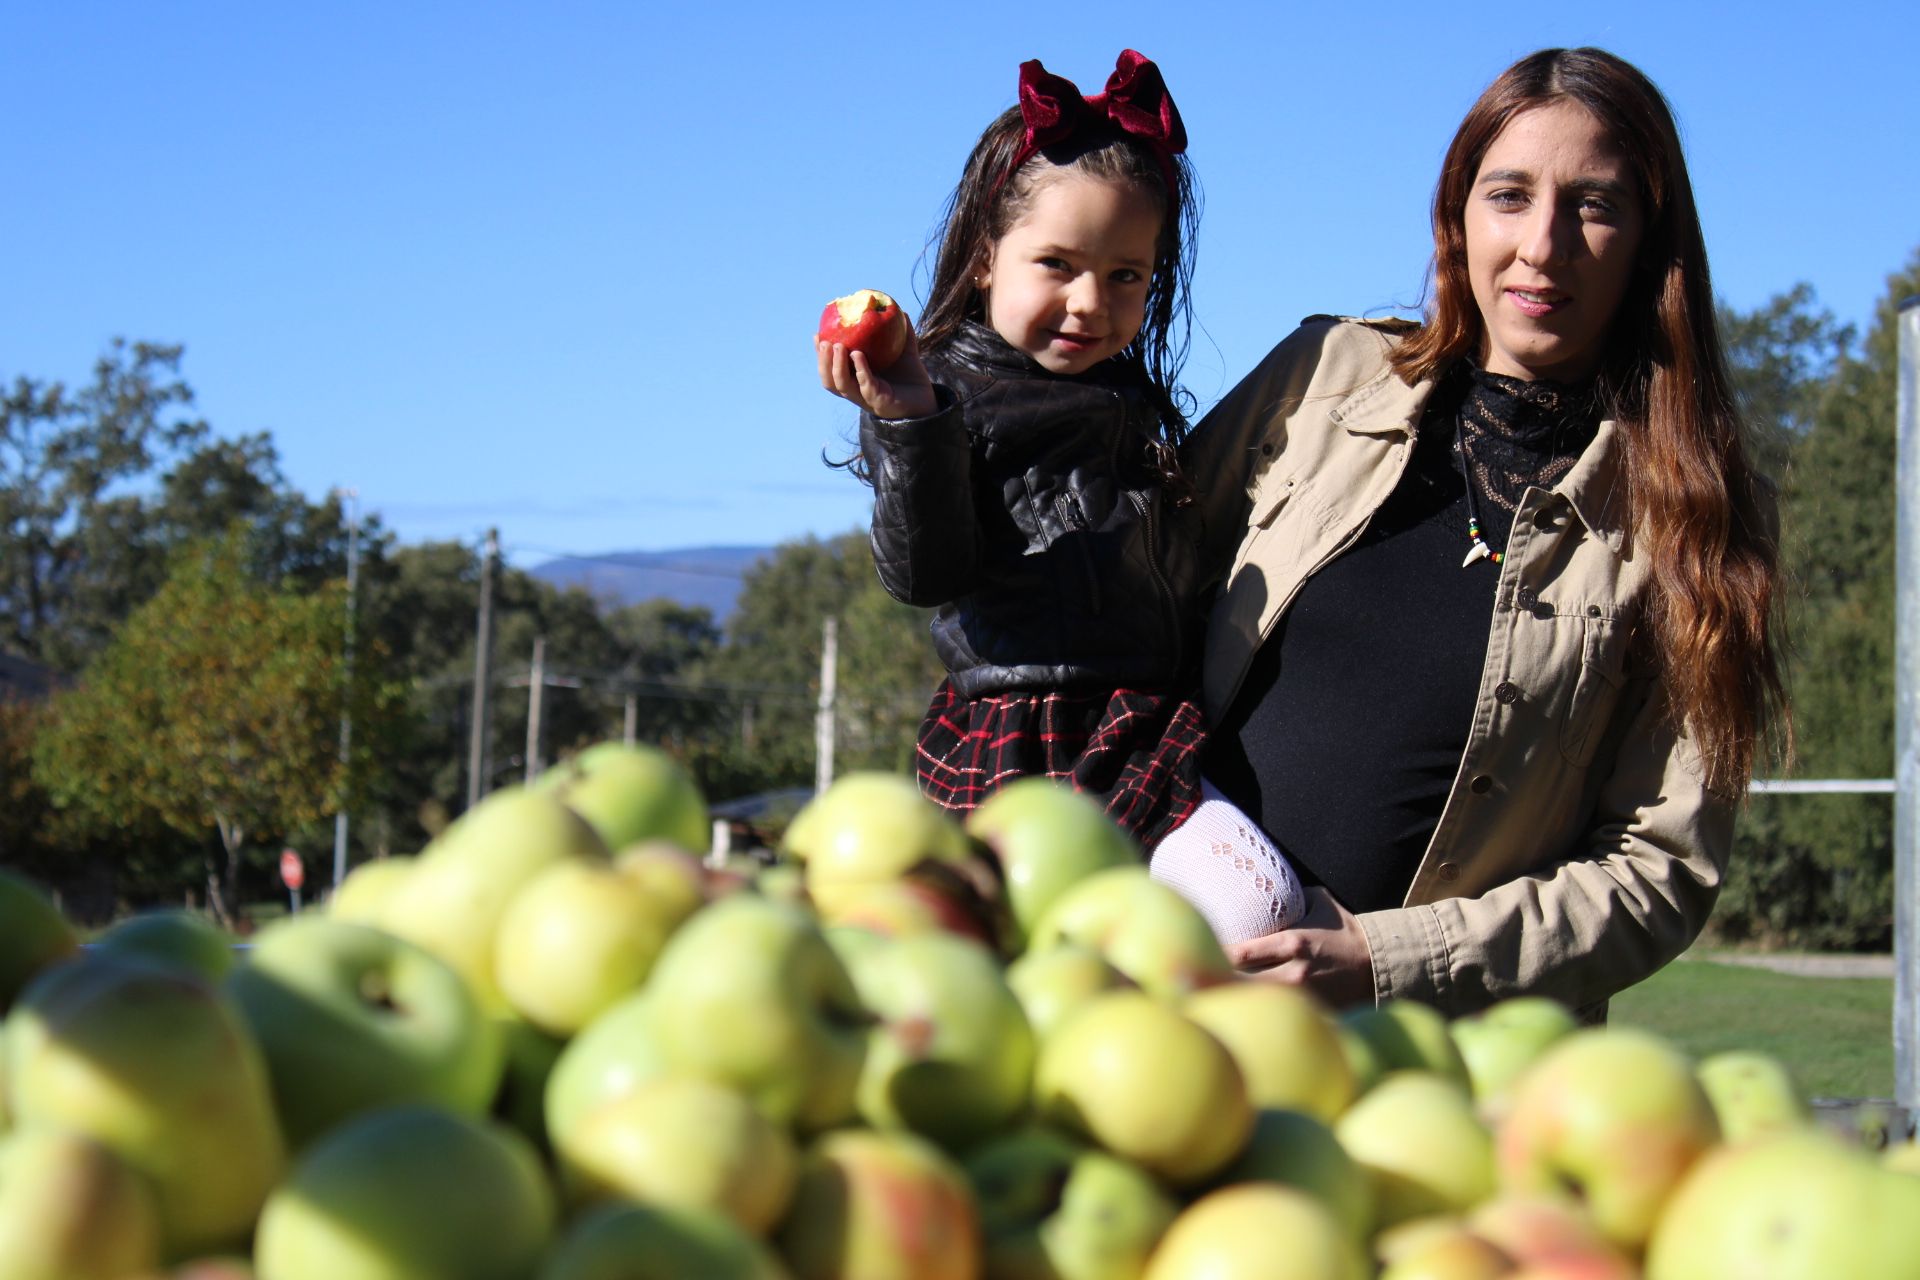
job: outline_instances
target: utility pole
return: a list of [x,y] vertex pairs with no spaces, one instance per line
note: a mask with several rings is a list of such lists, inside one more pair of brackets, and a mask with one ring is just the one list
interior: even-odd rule
[[353,488],[340,488],[335,493],[346,501],[349,514],[348,526],[346,628],[344,651],[344,690],[339,739],[339,761],[342,771],[342,801],[336,814],[334,852],[333,883],[336,889],[346,876],[349,816],[346,809],[347,777],[349,771],[352,727],[351,714],[353,681],[359,542],[358,491]]
[[630,746],[635,744],[637,733],[637,694],[630,689],[625,694],[624,705],[623,744]]
[[1895,765],[1897,789],[1894,802],[1895,978],[1895,1102],[1902,1110],[1902,1131],[1911,1132],[1920,1104],[1920,682],[1913,673],[1920,658],[1920,296],[1904,300],[1898,313],[1898,366],[1896,400],[1896,556]]
[[498,528],[489,528],[481,565],[474,683],[472,701],[468,769],[467,809],[473,809],[485,792],[490,765],[487,755],[493,626],[492,619],[492,601],[493,579],[499,556]]
[[837,618],[829,616],[824,621],[820,687],[816,716],[816,771],[815,794],[824,793],[834,778],[835,710],[837,675]]
[[541,636],[535,638],[529,682],[529,707],[525,762],[525,781],[532,782],[540,771],[541,718],[545,683],[545,638]]

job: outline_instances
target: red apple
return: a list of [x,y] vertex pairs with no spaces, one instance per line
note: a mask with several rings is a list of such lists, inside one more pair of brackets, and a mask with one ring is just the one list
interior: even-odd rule
[[831,301],[823,311],[818,330],[820,340],[845,346],[849,352],[863,352],[871,369],[884,370],[899,360],[906,347],[908,332],[906,317],[892,297],[878,290],[862,289]]

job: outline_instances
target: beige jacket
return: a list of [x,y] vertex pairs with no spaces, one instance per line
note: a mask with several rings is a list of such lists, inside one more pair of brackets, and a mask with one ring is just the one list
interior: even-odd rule
[[[1592,444],[1553,490],[1529,489],[1516,514],[1500,577],[1474,720],[1449,798],[1402,907],[1359,916],[1372,950],[1376,999],[1413,998],[1459,1014],[1520,993],[1549,995],[1597,1017],[1610,995],[1652,974],[1692,942],[1713,908],[1731,843],[1734,803],[1705,791],[1697,754],[1664,714],[1661,686],[1629,643],[1647,596],[1649,573],[1628,528],[1616,427],[1603,421]],[[1215,721],[1234,699],[1254,654],[1310,574],[1349,547],[1402,475],[1431,382],[1407,387],[1383,360],[1401,325],[1314,317],[1288,338],[1202,422],[1189,446],[1186,465],[1205,498],[1208,535],[1219,563],[1232,554],[1230,577],[1212,612],[1203,671],[1206,708]],[[1421,619],[1410,617],[1373,652],[1353,654],[1356,677],[1376,680],[1382,714],[1391,714],[1395,649],[1420,642]]]

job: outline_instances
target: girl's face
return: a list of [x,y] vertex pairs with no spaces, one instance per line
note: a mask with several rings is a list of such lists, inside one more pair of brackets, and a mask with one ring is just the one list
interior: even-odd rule
[[1631,165],[1590,113],[1573,102],[1559,101],[1527,110],[1510,120],[1483,157],[1464,211],[1467,273],[1484,328],[1480,356],[1488,371],[1525,379],[1582,380],[1599,370],[1611,324],[1629,284],[1642,236],[1644,215]]
[[1139,188],[1066,171],[1041,180],[1025,215],[994,243],[976,286],[982,291],[988,323],[1005,340],[1055,374],[1079,374],[1127,347],[1142,327],[1162,217],[1153,199]]

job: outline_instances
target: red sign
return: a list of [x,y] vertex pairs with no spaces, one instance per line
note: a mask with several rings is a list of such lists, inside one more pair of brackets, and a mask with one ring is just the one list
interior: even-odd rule
[[279,869],[281,879],[289,890],[298,891],[304,885],[304,865],[299,855],[293,849],[284,849],[280,856]]

